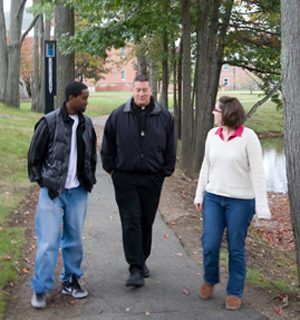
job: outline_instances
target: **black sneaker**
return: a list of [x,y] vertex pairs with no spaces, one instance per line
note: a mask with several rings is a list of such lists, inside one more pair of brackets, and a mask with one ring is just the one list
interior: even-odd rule
[[34,292],[31,299],[31,303],[32,307],[39,309],[42,309],[46,307],[47,306],[45,294],[41,293],[38,293]]
[[148,278],[150,275],[150,271],[148,267],[147,268],[146,263],[143,267],[143,274],[145,278]]
[[72,275],[71,274],[69,281],[64,281],[61,286],[61,293],[65,295],[71,295],[73,298],[78,299],[82,299],[87,297],[88,295],[88,294],[87,290],[82,289],[78,282],[78,280]]
[[126,287],[127,286],[141,287],[144,286],[145,282],[144,281],[144,277],[141,272],[136,271],[132,271],[134,272],[131,272],[129,277],[126,283]]

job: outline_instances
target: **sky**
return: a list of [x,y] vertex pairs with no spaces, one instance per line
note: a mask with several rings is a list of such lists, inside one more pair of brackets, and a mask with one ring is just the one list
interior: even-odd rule
[[[6,0],[4,1],[3,2],[4,12],[9,12],[10,10],[10,4],[11,0]],[[27,0],[26,5],[26,7],[30,7],[32,4],[32,0]]]

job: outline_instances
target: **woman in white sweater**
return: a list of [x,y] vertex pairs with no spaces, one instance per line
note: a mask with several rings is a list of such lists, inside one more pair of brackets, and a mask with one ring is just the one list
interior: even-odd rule
[[245,119],[245,111],[237,98],[224,96],[219,99],[213,112],[215,123],[217,127],[210,130],[206,140],[204,160],[201,168],[194,202],[197,210],[203,213],[203,231],[201,239],[203,248],[204,270],[204,282],[200,289],[200,297],[205,300],[212,298],[214,287],[220,280],[219,269],[219,256],[223,233],[226,228],[229,255],[227,293],[225,304],[226,309],[235,310],[240,309],[246,276],[245,240],[252,217],[256,213],[258,218],[270,219],[271,215],[268,205],[264,172],[263,167],[261,146],[258,138],[254,131],[243,126]]

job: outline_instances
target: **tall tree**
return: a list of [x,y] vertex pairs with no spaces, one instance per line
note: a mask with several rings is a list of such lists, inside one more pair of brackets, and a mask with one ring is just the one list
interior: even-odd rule
[[299,165],[300,151],[299,143],[300,139],[300,131],[298,130],[300,123],[300,102],[299,98],[300,86],[300,62],[299,58],[300,54],[300,4],[299,0],[281,0],[281,8],[282,50],[281,56],[282,72],[282,80],[283,98],[285,114],[285,149],[287,169],[288,187],[288,192],[290,204],[290,210],[292,218],[295,243],[296,247],[296,254],[298,274],[298,281],[300,284],[300,167]]
[[33,73],[34,73],[31,85],[32,89],[32,111],[37,112],[44,112],[45,110],[45,51],[44,53],[45,47],[44,40],[51,40],[50,37],[51,22],[53,17],[55,4],[50,1],[34,0],[32,10],[38,18],[37,22],[34,28],[34,69]]
[[183,0],[182,5],[183,18],[182,19],[182,45],[183,49],[182,56],[182,130],[182,165],[186,174],[191,176],[192,172],[191,173],[192,149],[193,123],[193,108],[191,98],[191,21],[190,4],[190,0]]
[[[8,51],[6,39],[7,35],[6,34],[6,28],[4,12],[3,7],[3,0],[0,0],[0,79],[6,79],[7,75],[8,67]],[[6,81],[1,81],[0,84],[0,102],[4,101],[5,92],[6,88]]]
[[1,10],[0,17],[0,27],[1,25],[0,38],[1,43],[0,48],[1,68],[0,75],[6,80],[0,82],[0,101],[5,103],[10,106],[19,107],[20,102],[19,95],[20,62],[21,50],[20,51],[21,43],[21,30],[24,8],[27,0],[20,1],[16,0],[11,0],[9,35],[7,38],[3,9],[3,1],[1,0],[0,9]]
[[4,17],[3,8],[3,0],[0,0],[0,74],[1,78],[7,81],[0,81],[0,101],[14,107],[19,107],[20,105],[19,91],[20,71],[21,50],[21,46],[26,36],[36,23],[38,16],[35,16],[28,28],[26,29],[22,35],[21,31],[23,16],[26,0],[18,1],[20,0],[11,0],[9,33],[7,33]]
[[[193,156],[190,162],[187,162],[183,169],[189,176],[194,177],[198,174],[202,161],[204,155],[205,141],[207,133],[213,126],[213,120],[212,111],[214,107],[218,89],[220,72],[223,60],[227,29],[229,25],[233,3],[233,0],[223,0],[225,1],[216,0],[212,1],[208,0],[197,0],[196,35],[195,49],[196,53],[195,74],[195,115],[192,127],[192,138],[189,143],[192,145]],[[185,130],[191,129],[183,125],[182,130],[182,135],[184,138]],[[185,111],[183,107],[183,115]],[[184,153],[182,156],[185,157]]]
[[42,107],[40,98],[41,88],[42,87],[41,82],[42,65],[40,57],[43,53],[41,49],[40,42],[40,37],[42,37],[43,31],[43,17],[41,14],[37,23],[34,28],[34,45],[33,52],[34,50],[33,76],[31,84],[32,101],[32,105],[31,110],[35,112],[42,112],[44,108]]
[[103,76],[107,71],[104,66],[105,64],[105,60],[100,58],[101,57],[94,57],[86,53],[78,53],[75,57],[75,78],[82,82],[85,78],[88,79],[93,80],[96,82],[103,77]]
[[168,65],[169,51],[169,36],[166,30],[163,34],[162,41],[162,45],[163,49],[162,50],[163,54],[162,61],[162,86],[160,102],[161,103],[163,107],[168,108],[168,98],[169,78],[169,69]]
[[73,9],[63,4],[65,1],[60,1],[57,5],[55,9],[55,35],[58,42],[57,59],[57,86],[56,105],[58,108],[62,104],[65,99],[64,94],[64,89],[66,85],[70,82],[74,80],[75,76],[75,54],[73,50],[65,54],[61,49],[60,44],[60,40],[63,35],[70,37],[74,35],[75,26],[74,13]]

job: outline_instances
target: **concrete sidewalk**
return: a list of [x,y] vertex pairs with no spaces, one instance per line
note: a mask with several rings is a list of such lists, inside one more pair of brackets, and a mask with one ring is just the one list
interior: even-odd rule
[[254,310],[245,302],[240,311],[232,312],[224,309],[225,288],[218,285],[214,299],[205,302],[200,300],[198,293],[202,270],[185,253],[178,240],[171,230],[167,227],[158,213],[154,229],[152,254],[147,263],[151,273],[151,277],[147,279],[145,287],[137,289],[128,288],[124,285],[128,275],[127,265],[125,261],[122,246],[120,222],[117,207],[115,203],[113,187],[110,176],[102,171],[99,163],[97,174],[98,182],[90,198],[88,216],[85,231],[85,258],[84,269],[90,296],[85,304],[79,309],[75,319],[97,320],[95,319],[112,320],[124,319],[129,320],[147,319],[164,320],[188,319],[223,320],[266,319],[264,316]]

